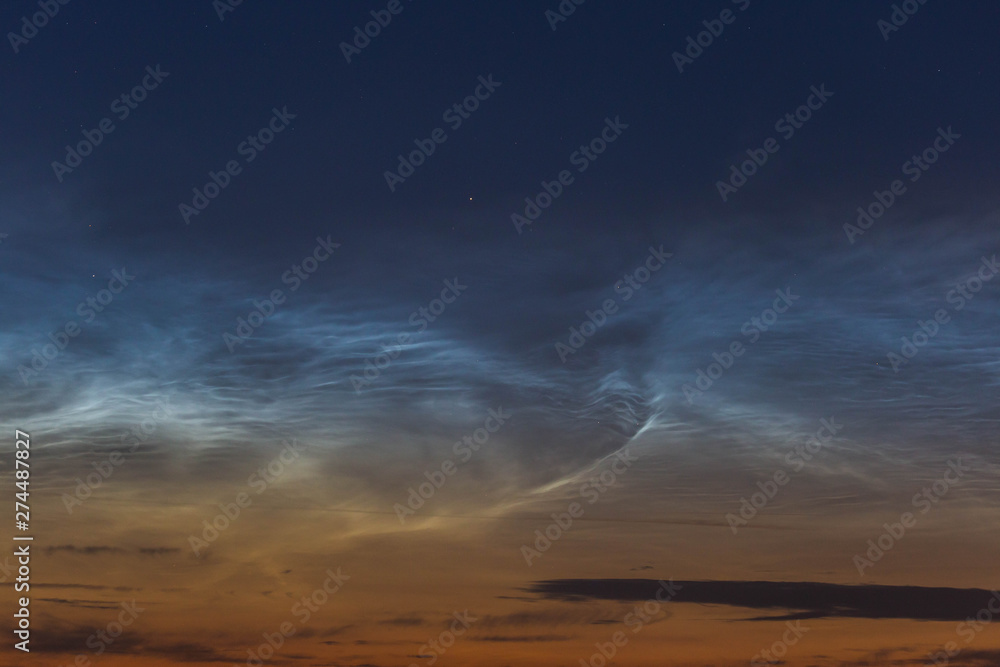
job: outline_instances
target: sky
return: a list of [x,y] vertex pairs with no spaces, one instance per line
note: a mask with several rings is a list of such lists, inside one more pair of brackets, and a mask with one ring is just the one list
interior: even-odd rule
[[30,595],[30,648],[9,632],[0,652],[1,665],[576,666],[986,666],[1000,663],[996,532],[1000,525],[998,309],[998,6],[988,2],[581,2],[468,3],[187,0],[120,4],[14,0],[0,8],[3,32],[0,176],[0,374],[3,489],[16,494],[18,431],[30,435],[30,527],[7,532],[30,537],[30,590],[15,590],[20,540],[0,555],[0,575],[13,611]]

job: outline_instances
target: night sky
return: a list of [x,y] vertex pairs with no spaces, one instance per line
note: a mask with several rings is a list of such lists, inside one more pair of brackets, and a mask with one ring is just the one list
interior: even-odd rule
[[[816,666],[1000,665],[997,531],[1000,527],[998,260],[1000,6],[992,2],[607,2],[574,0],[508,3],[352,2],[10,0],[0,10],[6,52],[0,55],[0,258],[4,492],[13,506],[15,428],[31,434],[31,653],[0,647],[2,665],[370,665]],[[17,559],[5,548],[0,581],[12,586]]]

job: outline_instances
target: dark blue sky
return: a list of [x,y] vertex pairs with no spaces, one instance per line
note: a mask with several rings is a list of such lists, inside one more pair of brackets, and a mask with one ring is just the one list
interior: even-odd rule
[[[899,375],[886,370],[887,352],[943,303],[949,290],[997,249],[995,227],[997,73],[996,10],[987,3],[927,4],[885,41],[877,25],[886,8],[865,4],[697,4],[678,9],[650,3],[585,3],[553,31],[541,5],[491,6],[410,3],[348,64],[339,45],[370,17],[367,4],[283,5],[246,2],[220,20],[208,2],[106,7],[73,2],[1,63],[9,93],[4,109],[4,231],[8,388],[24,387],[16,369],[121,266],[138,275],[133,285],[31,386],[40,396],[58,376],[70,381],[88,363],[112,373],[129,353],[146,360],[135,379],[166,373],[196,384],[206,361],[236,375],[266,373],[328,392],[346,385],[363,361],[410,326],[409,314],[432,299],[445,279],[459,278],[470,286],[455,307],[419,336],[372,402],[419,394],[431,377],[458,394],[562,390],[580,402],[609,373],[625,373],[659,409],[673,410],[679,387],[741,333],[742,322],[766,308],[775,289],[790,287],[804,294],[791,319],[760,344],[769,348],[726,382],[767,387],[751,399],[782,405],[884,396]],[[993,330],[984,325],[996,294],[987,290],[906,373],[941,391],[958,367],[994,384],[977,359]],[[564,366],[554,346],[594,308],[621,289],[615,283],[645,260],[650,245],[674,253],[666,269]],[[236,353],[230,355],[221,336],[252,310],[254,300],[291,285],[284,273],[313,251],[319,237],[342,245]],[[850,239],[843,228],[898,178],[907,188],[865,234]],[[445,138],[405,182],[387,188],[385,173],[441,127]],[[680,73],[672,55],[728,7],[728,26]],[[108,117],[115,127],[81,164],[58,179],[52,166]],[[553,204],[519,232],[510,219],[565,170],[572,175]],[[902,171],[909,158],[932,146],[940,128],[960,137],[915,181]],[[188,225],[179,209],[230,163],[227,185]],[[724,202],[717,186],[749,152],[768,159]],[[614,140],[601,155],[579,153],[617,118]],[[482,97],[459,126],[444,112],[476,92]],[[150,91],[125,115],[117,98],[145,80]],[[247,144],[268,123],[279,130],[267,146]],[[506,381],[500,371],[520,366],[531,371]],[[12,6],[1,23],[16,26],[21,15]],[[779,124],[796,109],[805,122]]]

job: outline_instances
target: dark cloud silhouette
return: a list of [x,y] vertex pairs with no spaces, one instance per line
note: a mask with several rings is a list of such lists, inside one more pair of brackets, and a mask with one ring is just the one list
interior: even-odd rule
[[554,635],[525,635],[509,636],[489,635],[491,636],[474,637],[470,637],[470,641],[499,643],[504,642],[516,642],[529,643],[566,641],[574,639],[574,636]]
[[382,625],[387,625],[401,627],[410,627],[422,625],[426,623],[425,619],[414,616],[407,616],[403,617],[398,617],[379,622]]
[[[789,612],[763,616],[752,616],[742,620],[761,621],[840,617],[878,619],[893,618],[917,620],[960,621],[976,614],[996,593],[982,589],[960,589],[935,587],[831,584],[808,582],[726,581],[677,581],[678,591],[671,603],[717,604],[746,608]],[[547,599],[578,601],[598,599],[624,601],[652,599],[661,585],[657,580],[633,579],[561,579],[535,582],[526,589]]]
[[83,608],[94,609],[115,609],[119,608],[119,604],[112,602],[97,600],[85,600],[58,598],[38,598],[38,602],[47,602],[66,605]]
[[81,546],[69,544],[44,547],[45,554],[69,553],[75,555],[90,556],[114,554],[136,553],[143,556],[157,556],[180,553],[182,549],[174,547],[141,547],[133,551],[120,547],[103,545]]
[[139,548],[137,552],[143,555],[156,556],[169,554],[180,553],[181,549],[170,547],[150,547],[148,548]]
[[56,545],[43,548],[46,554],[51,554],[63,552],[78,555],[99,555],[117,553],[126,553],[125,549],[119,547],[107,546],[86,546],[82,547],[74,545]]
[[563,607],[536,611],[520,612],[498,615],[486,614],[481,616],[475,625],[477,630],[526,626],[543,626],[547,627],[568,625],[577,626],[584,624],[591,624],[600,623],[610,615],[601,610],[587,609],[583,610],[569,609]]
[[[927,667],[933,664],[927,655],[927,651],[919,651],[912,647],[903,647],[895,649],[883,649],[870,653],[861,658],[837,662],[835,667]],[[1000,650],[983,650],[965,649],[948,659],[947,666],[952,667],[996,667],[1000,662]]]
[[103,590],[112,590],[122,592],[139,591],[144,589],[124,586],[112,586],[70,583],[52,583],[40,582],[38,583],[31,583],[32,587],[72,589]]

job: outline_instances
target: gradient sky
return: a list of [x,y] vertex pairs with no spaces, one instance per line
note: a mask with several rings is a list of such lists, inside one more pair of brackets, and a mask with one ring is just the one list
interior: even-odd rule
[[[246,665],[403,665],[601,665],[601,645],[622,665],[733,666],[777,661],[798,666],[923,665],[953,641],[952,666],[1000,665],[999,626],[967,622],[995,616],[1000,508],[998,319],[998,6],[987,2],[906,4],[895,16],[893,3],[631,2],[426,3],[298,2],[195,0],[101,4],[74,0],[28,38],[8,38],[1,61],[0,244],[3,478],[12,495],[14,429],[32,435],[32,653],[0,647],[0,665]],[[0,8],[0,28],[19,34],[39,3],[19,0]],[[392,19],[363,48],[345,49],[373,14]],[[142,609],[114,641],[99,639],[124,609]],[[67,149],[100,134],[100,143],[67,172]],[[435,147],[411,173],[397,169],[416,144]],[[857,230],[858,210],[893,198],[883,214]],[[559,195],[541,211],[524,210],[544,189]],[[198,200],[212,174],[224,186],[212,200]],[[11,586],[14,557],[6,550],[0,580]],[[119,100],[137,85],[142,102]]]

